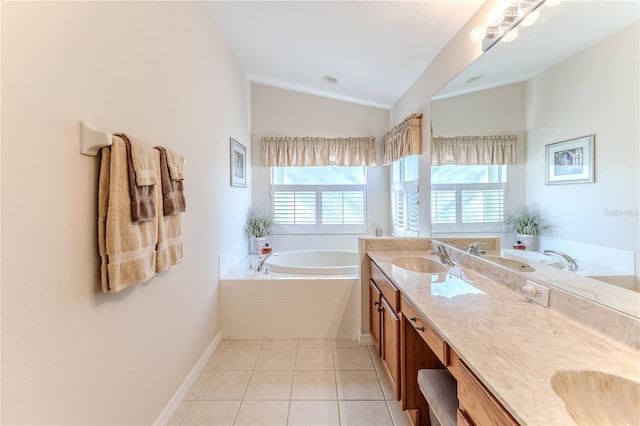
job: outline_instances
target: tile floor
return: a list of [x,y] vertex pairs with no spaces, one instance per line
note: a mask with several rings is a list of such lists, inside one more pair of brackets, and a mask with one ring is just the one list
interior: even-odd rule
[[410,422],[393,395],[374,347],[360,346],[355,341],[322,339],[299,339],[295,340],[235,340],[223,341],[210,358],[206,367],[172,418],[171,425],[269,425],[316,425],[409,426]]

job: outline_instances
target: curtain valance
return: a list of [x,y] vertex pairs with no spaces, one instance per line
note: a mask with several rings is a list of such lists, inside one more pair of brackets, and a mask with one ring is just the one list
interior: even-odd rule
[[335,138],[311,137],[262,137],[265,166],[269,167],[298,166],[364,166],[375,165],[375,154],[374,137],[357,137]]
[[517,160],[517,136],[513,135],[494,135],[492,136],[473,136],[439,137],[434,138],[431,159],[431,165],[495,165],[516,164]]
[[421,154],[421,130],[422,114],[414,113],[395,126],[385,134],[383,138],[384,146],[384,164],[387,165],[406,156]]

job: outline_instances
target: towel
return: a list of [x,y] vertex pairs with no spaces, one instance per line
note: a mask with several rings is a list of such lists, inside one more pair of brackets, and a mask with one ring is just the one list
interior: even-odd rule
[[[155,205],[159,206],[158,223],[158,240],[156,250],[156,272],[161,272],[165,270],[170,266],[181,263],[183,256],[183,245],[181,237],[181,215],[175,212],[176,203],[173,202],[179,199],[179,193],[171,190],[169,199],[165,198],[164,190],[156,192],[157,201]],[[165,150],[157,149],[160,165],[160,175],[165,174],[160,178],[163,188],[165,183],[172,185],[179,183],[182,189],[182,182],[171,181],[167,176],[168,168],[162,167],[163,163],[166,167],[166,157],[164,162],[162,159]],[[173,213],[164,212],[165,207],[173,209]],[[182,207],[184,207],[184,198],[182,198]],[[170,197],[175,195],[175,199]]]
[[[161,189],[162,187],[162,203],[164,216],[172,215],[176,215],[186,210],[186,203],[184,193],[183,179],[172,179],[170,173],[170,167],[168,163],[168,158],[178,156],[174,152],[167,148],[156,146],[155,149],[159,151],[160,157],[159,162]],[[182,166],[180,166],[180,175],[182,175]]]
[[[121,137],[114,137],[111,147],[101,148],[101,158],[98,197],[98,242],[101,261],[101,283],[103,292],[117,292],[134,285],[146,282],[154,276],[156,271],[156,245],[158,241],[159,224],[158,215],[151,219],[140,223],[134,223],[131,219],[131,202],[126,143]],[[155,197],[161,191],[153,191]],[[156,152],[156,163],[159,157]]]
[[[133,151],[139,151],[125,134],[116,134],[113,136],[124,140],[126,151],[126,160],[128,175],[129,188],[131,203],[131,218],[133,222],[143,222],[154,218],[156,214],[155,197],[155,185],[138,185],[135,179],[135,167],[133,161]],[[154,151],[152,150],[144,153],[153,160]],[[154,167],[151,171],[156,174],[156,170]]]
[[165,148],[169,170],[171,180],[176,181],[180,181],[184,180],[183,171],[183,167],[184,161],[182,156],[173,151],[169,149]]
[[123,134],[118,134],[117,136],[125,137],[131,144],[131,156],[133,163],[133,167],[135,171],[135,179],[136,185],[141,186],[155,185],[159,183],[159,179],[156,172],[157,166],[157,161],[152,147],[136,141],[129,137]]

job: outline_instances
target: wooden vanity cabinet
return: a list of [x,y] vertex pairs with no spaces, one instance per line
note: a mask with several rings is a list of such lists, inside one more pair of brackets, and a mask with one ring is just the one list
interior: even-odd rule
[[515,426],[519,424],[508,412],[493,395],[457,355],[453,350],[450,350],[451,361],[448,367],[451,372],[457,381],[457,390],[459,405],[457,416],[458,425],[480,426],[489,425],[511,425]]
[[371,334],[379,353],[387,376],[393,389],[396,400],[400,400],[400,329],[399,308],[400,292],[382,272],[373,261],[370,261],[370,320]]

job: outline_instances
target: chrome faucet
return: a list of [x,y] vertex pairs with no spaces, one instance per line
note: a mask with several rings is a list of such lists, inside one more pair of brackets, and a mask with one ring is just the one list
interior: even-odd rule
[[[269,253],[262,256],[264,257],[260,260],[260,261],[257,267],[257,270],[258,272],[263,271],[265,261],[271,254]],[[268,268],[268,266],[265,267]]]
[[566,261],[568,265],[568,270],[573,271],[577,270],[578,266],[575,260],[570,256],[565,253],[559,251],[553,250],[544,250],[543,253],[546,254],[555,254],[560,256],[564,258]]
[[482,245],[486,245],[488,243],[480,242],[474,242],[469,244],[467,249],[468,253],[474,255],[479,256],[486,253],[486,251],[484,250],[479,249],[478,247]]
[[432,255],[436,255],[440,258],[441,262],[442,263],[449,266],[454,266],[454,262],[451,260],[449,256],[450,252],[447,252],[446,248],[441,244],[434,244],[437,250],[432,250],[431,253]]

